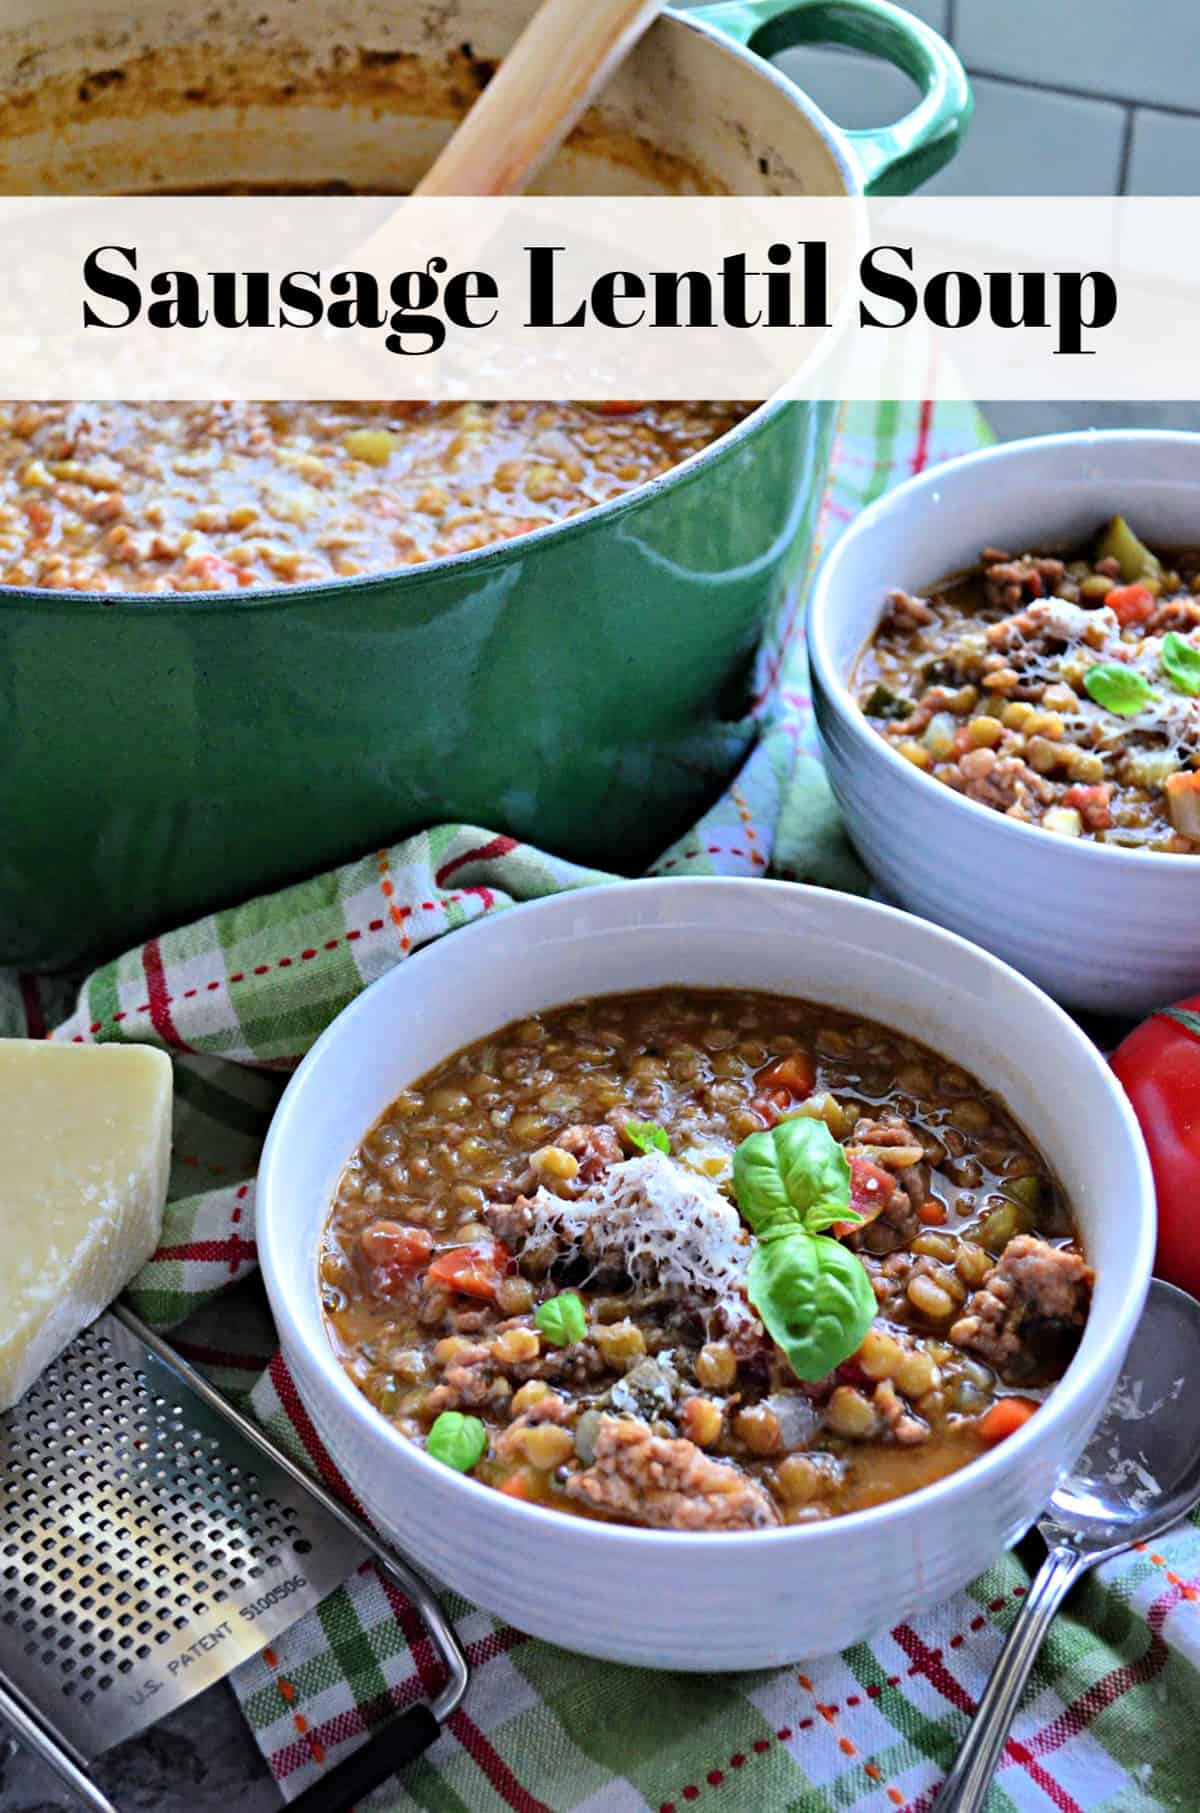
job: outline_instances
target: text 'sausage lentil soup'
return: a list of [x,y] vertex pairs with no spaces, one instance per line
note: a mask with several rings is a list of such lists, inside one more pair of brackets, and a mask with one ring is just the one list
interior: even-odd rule
[[752,1530],[828,1517],[897,1498],[962,1466],[1025,1422],[1064,1371],[1088,1314],[1093,1281],[1052,1170],[995,1097],[942,1053],[857,1016],[762,993],[670,988],[574,1003],[503,1027],[405,1089],[361,1142],[337,1187],[319,1264],[328,1335],[350,1376],[379,1412],[432,1455],[505,1493],[567,1512],[674,1531]]

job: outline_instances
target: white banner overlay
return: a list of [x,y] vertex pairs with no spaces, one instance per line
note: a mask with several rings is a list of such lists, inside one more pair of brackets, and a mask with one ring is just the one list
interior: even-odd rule
[[421,399],[756,400],[779,394],[860,400],[969,396],[1017,400],[1200,398],[1200,198],[916,198],[858,203],[842,199],[705,197],[409,199],[210,197],[0,198],[0,395],[8,399]]

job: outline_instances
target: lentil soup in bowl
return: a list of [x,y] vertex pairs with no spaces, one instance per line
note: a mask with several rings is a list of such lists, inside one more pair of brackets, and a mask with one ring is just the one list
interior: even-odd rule
[[899,904],[983,944],[1065,1002],[1102,1011],[1138,1015],[1191,991],[1200,981],[1200,679],[1200,435],[1116,430],[1067,434],[1001,445],[930,469],[871,507],[848,531],[817,577],[808,618],[814,700],[832,784],[852,837],[878,882]]
[[374,984],[322,1037],[289,1086],[269,1137],[260,1180],[259,1241],[284,1353],[322,1439],[377,1524],[439,1578],[529,1632],[601,1657],[670,1668],[747,1668],[841,1647],[954,1591],[1031,1522],[1102,1408],[1136,1320],[1149,1273],[1154,1213],[1141,1136],[1100,1055],[1061,1011],[1013,972],[953,936],[876,904],[782,883],[686,880],[620,884],[524,906],[455,935]]

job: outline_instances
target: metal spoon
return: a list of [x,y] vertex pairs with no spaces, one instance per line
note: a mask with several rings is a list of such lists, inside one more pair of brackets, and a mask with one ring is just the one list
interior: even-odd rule
[[1110,1405],[1081,1458],[1057,1489],[1037,1526],[1047,1545],[1048,1556],[1031,1587],[980,1702],[964,1744],[936,1799],[936,1813],[981,1813],[1030,1672],[1058,1607],[1074,1583],[1092,1567],[1162,1533],[1200,1500],[1200,1303],[1176,1288],[1155,1279]]

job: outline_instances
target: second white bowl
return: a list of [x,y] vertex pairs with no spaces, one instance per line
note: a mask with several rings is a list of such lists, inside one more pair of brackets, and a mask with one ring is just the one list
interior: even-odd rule
[[850,687],[852,669],[895,587],[920,593],[942,577],[977,562],[980,549],[991,544],[1019,552],[1083,541],[1111,514],[1123,512],[1151,545],[1195,546],[1200,540],[1200,434],[1119,431],[1074,433],[1004,444],[936,467],[900,486],[862,514],[840,540],[817,579],[808,614],[813,697],[831,784],[862,859],[888,894],[908,909],[973,939],[1029,976],[1060,1001],[1108,1013],[1142,1014],[1200,987],[1200,857],[1137,851],[1067,839],[1008,818],[923,775],[881,738],[862,715]]
[[[840,1649],[941,1599],[984,1569],[1038,1514],[1108,1399],[1143,1302],[1153,1253],[1154,1211],[1148,1163],[1131,1107],[1098,1051],[1061,1010],[1013,972],[957,938],[883,906],[789,883],[688,878],[599,887],[507,911],[421,951],[368,989],[324,1033],[290,1083],[271,1128],[259,1177],[258,1232],[263,1270],[287,1362],[322,1439],[379,1528],[434,1575],[526,1631],[588,1654],[668,1669],[729,1670],[768,1666]],[[440,1464],[391,1425],[356,1388],[334,1355],[321,1317],[317,1249],[339,1171],[365,1132],[401,1089],[461,1047],[526,1014],[579,997],[673,984],[758,989],[808,998],[874,1017],[944,1051],[998,1092],[1059,1173],[1099,1280],[1079,1353],[1041,1411],[1000,1447],[956,1473],[902,1499],[820,1524],[749,1533],[684,1534],[609,1525],[521,1503]]]

